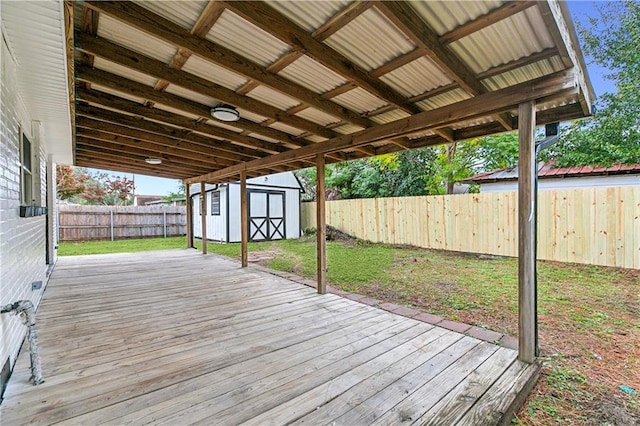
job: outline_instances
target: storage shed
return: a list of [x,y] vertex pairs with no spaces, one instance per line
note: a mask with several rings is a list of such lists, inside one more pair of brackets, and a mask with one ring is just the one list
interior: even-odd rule
[[[300,196],[303,191],[301,184],[292,172],[284,172],[247,180],[248,221],[249,241],[264,241],[297,238],[301,235],[300,206]],[[206,236],[208,240],[227,242],[241,242],[240,181],[225,184],[205,185]],[[202,204],[200,185],[194,185],[191,190],[193,195],[191,199],[193,215],[193,229],[195,237],[202,238],[202,222],[201,218]]]

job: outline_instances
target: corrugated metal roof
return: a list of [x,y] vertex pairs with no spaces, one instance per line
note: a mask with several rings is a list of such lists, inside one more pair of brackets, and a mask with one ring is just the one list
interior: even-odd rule
[[236,133],[241,133],[243,129],[240,129],[231,125],[226,124],[217,120],[209,119],[205,121],[207,122],[205,123],[228,130],[232,131]]
[[206,38],[231,50],[264,67],[276,61],[281,55],[290,50],[290,47],[275,37],[259,28],[230,11],[225,10],[211,30],[207,35]]
[[328,45],[358,65],[369,71],[381,66],[390,60],[395,58],[414,49],[415,45],[387,18],[375,8],[370,8],[323,42]]
[[259,86],[249,92],[247,96],[261,101],[283,110],[287,110],[300,104],[300,101],[264,86]]
[[[552,39],[537,8],[532,7],[511,17],[495,23],[481,30],[448,45],[476,74],[494,67],[532,54],[554,46]],[[514,35],[507,39],[504,34]]]
[[323,142],[327,140],[327,138],[315,135],[311,135],[304,138],[304,139],[317,143]]
[[407,97],[414,96],[428,91],[440,86],[449,84],[453,81],[442,72],[440,68],[427,57],[422,57],[382,76],[381,80],[388,84],[397,91]]
[[461,89],[455,89],[444,93],[424,100],[417,103],[418,106],[425,111],[434,109],[455,103],[472,97],[468,93]]
[[284,123],[277,122],[272,124],[269,127],[288,133],[296,136],[301,134],[305,132],[299,129],[295,128],[295,127],[284,124]]
[[173,84],[170,84],[165,90],[166,92],[180,96],[189,100],[193,101],[209,106],[215,105],[219,103],[217,99],[208,96],[201,93],[195,92],[181,87]]
[[408,117],[411,115],[401,110],[397,109],[388,112],[371,117],[371,120],[379,124],[383,124],[395,121],[404,118]]
[[120,97],[138,103],[142,104],[146,103],[146,100],[136,96],[134,96],[126,92],[116,90],[96,84],[92,84],[92,89],[112,95]]
[[196,1],[187,0],[173,1],[164,1],[134,0],[135,3],[177,24],[186,29],[190,30],[197,21],[200,15],[206,6],[208,2],[204,0]]
[[[640,164],[630,164],[628,165],[618,164],[607,167],[599,166],[555,167],[553,162],[538,162],[538,176],[541,178],[558,178],[584,176],[592,176],[618,174],[640,174]],[[517,180],[518,176],[518,166],[482,173],[464,180],[467,182],[473,182],[477,183],[498,181],[501,180]]]
[[483,80],[483,84],[490,90],[496,90],[527,81],[562,70],[563,69],[563,65],[559,57],[556,57],[544,60],[507,72]]
[[305,55],[300,58],[279,72],[278,74],[307,88],[316,93],[323,93],[333,89],[347,82],[347,80],[343,77]]
[[[41,142],[46,147],[47,153],[53,155],[54,161],[65,164],[72,164],[71,126],[68,91],[65,35],[63,26],[64,18],[62,2],[8,2],[2,1],[2,32],[8,43],[17,62],[16,76],[19,93],[32,119],[42,122]],[[9,57],[3,57],[3,61],[11,61]]]
[[329,114],[324,113],[324,112],[314,108],[308,108],[295,114],[296,115],[323,126],[326,126],[330,124],[335,123],[341,120]]
[[177,51],[175,47],[143,32],[114,19],[107,15],[101,14],[99,20],[97,35],[113,42],[117,44],[163,62],[169,62]]
[[99,57],[96,57],[94,61],[94,67],[101,70],[106,71],[119,76],[150,86],[154,86],[157,81],[157,79],[148,75],[126,67],[107,60]]
[[375,110],[383,106],[387,105],[387,102],[373,95],[367,91],[361,88],[356,88],[331,99],[333,101],[350,109],[359,113],[363,113]]
[[350,3],[350,0],[312,1],[278,1],[268,1],[269,6],[277,10],[289,19],[304,29],[308,32],[312,32],[318,28],[326,21],[337,13]]
[[161,104],[155,104],[155,107],[162,110],[193,119],[197,119],[201,116],[197,115],[191,114],[178,109],[174,108]]
[[231,90],[236,90],[248,81],[248,79],[234,72],[230,71],[223,67],[210,62],[193,55],[187,60],[182,70],[189,72],[207,80],[211,81]]
[[239,112],[241,117],[246,119],[257,123],[261,123],[266,120],[267,120],[267,117],[262,116],[258,114],[256,114],[240,108],[238,108],[238,112]]
[[458,26],[487,13],[491,10],[500,6],[504,2],[497,0],[485,0],[481,1],[415,1],[410,3],[413,8],[422,18],[438,35],[442,35],[452,30]]
[[345,124],[345,125],[335,128],[334,131],[341,134],[349,134],[354,133],[358,131],[363,130],[363,128],[359,126],[350,124]]
[[476,126],[489,123],[495,122],[495,119],[489,116],[485,117],[481,117],[476,119],[463,121],[459,122],[452,126],[451,127],[453,130],[464,129],[464,128]]

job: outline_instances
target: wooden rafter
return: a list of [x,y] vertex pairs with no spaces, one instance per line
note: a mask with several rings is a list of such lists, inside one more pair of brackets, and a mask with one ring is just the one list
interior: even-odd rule
[[310,34],[290,20],[265,3],[242,1],[232,1],[227,3],[228,8],[250,22],[268,32],[288,45],[304,51],[306,55],[359,86],[382,99],[408,112],[413,113],[419,112],[419,108],[409,102],[404,97],[382,82],[372,77],[363,69],[350,61],[338,52],[317,40]]
[[548,96],[563,96],[576,93],[576,76],[574,70],[567,70],[561,72],[485,94],[431,111],[427,111],[377,127],[366,129],[355,133],[334,138],[321,144],[310,146],[237,165],[209,174],[189,179],[188,182],[198,182],[204,180],[222,179],[236,174],[242,170],[256,170],[263,167],[284,164],[290,161],[302,158],[308,158],[321,153],[327,153],[368,144],[379,141],[411,134],[420,131],[440,128],[449,126],[457,122],[503,112],[511,109],[522,102],[539,99]]
[[439,41],[442,45],[451,43],[465,37],[525,10],[537,4],[537,1],[519,0],[521,1],[509,1],[481,16],[455,28],[447,33],[439,37]]
[[341,29],[371,7],[372,3],[368,1],[361,1],[357,0],[350,3],[336,14],[330,18],[322,25],[315,30],[311,35],[318,41],[322,42]]
[[[170,93],[156,91],[146,85],[98,69],[94,69],[81,65],[77,69],[77,79],[122,92],[173,108],[187,114],[191,114],[206,118],[210,118],[210,107]],[[238,122],[233,123],[235,127],[281,141],[285,144],[294,147],[306,146],[313,143],[270,127],[266,127],[241,117]]]
[[93,37],[80,33],[77,37],[77,48],[108,60],[157,78],[166,80],[178,86],[201,93],[260,115],[271,118],[297,128],[308,131],[314,134],[329,138],[333,136],[332,132],[314,123],[296,116],[289,116],[283,111],[266,103],[239,95],[233,91],[210,81],[182,70],[177,70],[170,67],[165,63],[117,45],[103,38]]
[[[201,37],[204,37],[211,29],[224,10],[224,6],[222,2],[216,1],[210,1],[206,6],[191,30],[191,34]],[[191,55],[191,52],[179,47],[170,62],[170,66],[180,70],[183,67]],[[165,80],[159,80],[154,87],[156,90],[163,91],[171,84]]]
[[[189,33],[179,26],[131,2],[87,2],[88,6],[114,17],[125,23],[148,33],[211,62],[215,63],[267,86],[279,92],[300,100],[326,113],[360,126],[366,127],[368,123],[357,114],[339,105],[321,98],[318,94],[314,93],[300,85],[271,72],[232,51],[210,41]],[[240,107],[236,102],[231,104]]]
[[[450,50],[440,43],[438,35],[429,27],[408,3],[397,1],[386,1],[377,3],[377,7],[395,24],[418,46],[426,51],[427,56],[467,92],[474,96],[488,92],[486,87],[477,79],[472,71]],[[505,115],[499,115],[495,117],[508,131],[513,129],[511,119]]]

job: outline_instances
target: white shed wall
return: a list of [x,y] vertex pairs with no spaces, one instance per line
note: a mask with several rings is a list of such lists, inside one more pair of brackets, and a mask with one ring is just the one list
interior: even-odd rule
[[[545,178],[539,179],[539,184],[538,189],[544,190],[582,188],[603,187],[634,186],[640,186],[640,175],[610,175],[606,176],[571,177],[555,179],[551,178]],[[480,185],[480,193],[495,192],[517,191],[517,181],[504,181],[498,182],[484,183]]]
[[[207,239],[216,241],[237,242],[241,241],[240,216],[240,185],[238,182],[222,185],[217,190],[221,192],[221,216],[211,216],[211,191],[215,186],[207,184]],[[300,210],[300,186],[294,174],[286,172],[247,180],[247,191],[269,191],[284,192],[285,206],[285,235],[287,239],[299,238],[301,233]],[[200,204],[198,194],[193,197],[193,221],[194,237],[202,238]],[[199,185],[193,185],[192,193],[199,194]],[[227,222],[227,211],[229,216]]]

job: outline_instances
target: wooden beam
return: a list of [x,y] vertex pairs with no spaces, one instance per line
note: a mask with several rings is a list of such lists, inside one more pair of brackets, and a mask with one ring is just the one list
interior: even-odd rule
[[327,290],[327,274],[326,251],[326,225],[325,202],[326,195],[325,192],[325,160],[323,154],[317,154],[316,159],[317,188],[316,193],[316,200],[317,230],[316,234],[317,246],[317,290],[319,294],[325,294]]
[[364,69],[350,61],[341,54],[315,39],[311,34],[265,3],[245,1],[231,1],[226,3],[228,8],[250,22],[268,32],[285,43],[302,51],[308,56],[378,97],[385,100],[410,113],[415,113],[421,110],[409,102],[406,98],[382,82],[370,76]]
[[175,85],[215,98],[222,102],[227,103],[265,117],[271,118],[302,130],[308,131],[317,135],[329,138],[333,136],[332,132],[315,123],[296,116],[288,116],[285,112],[266,103],[240,95],[229,89],[191,73],[174,69],[162,62],[118,45],[100,37],[93,37],[83,33],[78,33],[76,43],[77,49],[108,60],[159,79],[164,79]]
[[450,126],[458,122],[470,119],[477,118],[513,109],[520,103],[552,95],[559,96],[565,96],[576,93],[576,81],[572,70],[567,70],[485,94],[434,110],[424,112],[380,126],[363,130],[352,134],[340,136],[316,145],[301,148],[262,159],[255,160],[217,172],[191,179],[192,181],[207,180],[215,180],[238,174],[241,171],[257,170],[263,167],[286,163],[293,160],[312,157],[317,154],[338,151],[411,134],[419,131]]
[[244,171],[240,173],[240,204],[241,216],[240,220],[241,224],[241,265],[243,268],[248,266],[248,206],[247,199],[248,195],[247,190],[247,175]]
[[528,1],[520,0],[518,1],[509,1],[502,5],[477,18],[467,22],[455,28],[451,31],[441,36],[439,40],[441,44],[448,44],[458,40],[480,30],[523,11],[535,5],[537,1]]
[[185,184],[186,208],[186,222],[187,220],[186,229],[186,244],[187,248],[194,248],[193,227],[193,212],[191,194],[190,188],[190,184],[182,183]]
[[519,150],[518,173],[518,258],[519,262],[518,287],[519,325],[519,359],[524,362],[531,363],[535,360],[536,354],[537,329],[536,322],[537,313],[536,308],[536,264],[535,235],[536,231],[535,192],[534,187],[537,173],[535,149],[535,101],[529,101],[519,105]]
[[[191,52],[203,59],[215,63],[267,86],[279,92],[300,100],[321,110],[326,113],[362,126],[367,127],[358,114],[339,105],[325,100],[315,93],[301,85],[276,74],[270,72],[233,51],[203,38],[190,33],[178,25],[131,2],[87,1],[88,7],[97,10],[175,46]],[[232,102],[236,106],[241,106]]]
[[353,1],[329,19],[312,33],[312,37],[321,42],[325,40],[351,22],[371,7],[373,3],[369,1]]
[[116,172],[139,174],[150,176],[174,179],[184,179],[190,176],[189,171],[176,172],[158,168],[152,168],[141,166],[136,166],[129,164],[115,164],[109,161],[100,160],[95,158],[90,155],[78,152],[75,165],[79,167],[87,167]]
[[[78,158],[90,159],[91,161],[100,162],[106,165],[106,170],[121,170],[125,168],[137,168],[142,175],[147,171],[156,171],[170,175],[177,175],[181,178],[192,176],[198,173],[197,170],[203,170],[198,168],[190,167],[178,166],[170,164],[163,164],[160,166],[151,166],[145,162],[145,157],[124,154],[120,151],[116,151],[105,148],[99,148],[87,147],[79,143],[77,145],[77,154]],[[92,167],[101,168],[96,166],[89,166]]]
[[417,48],[397,57],[377,68],[368,73],[369,75],[375,78],[378,78],[424,56],[426,52],[424,49]]
[[[255,158],[262,158],[265,154],[255,155],[256,151],[246,149],[228,143],[220,139],[214,139],[167,126],[162,124],[145,120],[97,107],[85,105],[78,105],[78,115],[109,123],[109,125],[96,125],[91,127],[100,130],[155,142],[163,143],[168,146],[177,146],[175,140],[185,141],[179,145],[193,152],[200,152],[204,149],[209,150],[209,153],[233,161],[245,161]],[[126,131],[121,127],[128,127],[133,130]]]
[[[420,48],[424,49],[427,56],[467,92],[474,96],[489,92],[485,87],[475,76],[472,70],[461,61],[456,54],[441,43],[437,34],[426,24],[409,3],[398,1],[386,1],[377,3],[379,9],[410,38]],[[496,119],[508,130],[512,130],[511,119],[505,115],[497,114]]]
[[[108,72],[81,65],[76,68],[77,80],[90,82],[111,89],[173,108],[187,114],[197,115],[205,119],[212,119],[210,112],[211,107],[170,93],[157,91],[148,86]],[[258,123],[242,118],[236,122],[226,124],[280,141],[286,145],[297,147],[314,144],[312,142],[298,138],[287,133],[268,127],[262,126]]]
[[593,89],[590,84],[584,73],[586,66],[575,34],[575,30],[572,25],[569,12],[565,4],[556,0],[538,1],[538,7],[548,30],[558,50],[560,58],[566,68],[576,67],[579,81],[579,85],[582,93],[581,104],[585,115],[591,115],[592,108],[592,104],[594,97]]
[[72,162],[75,162],[75,121],[76,117],[75,110],[75,73],[74,50],[74,2],[69,0],[65,0],[63,5],[64,9],[65,31],[65,44],[67,59],[67,76],[68,94],[71,130],[72,156]]
[[203,254],[207,254],[207,201],[206,186],[205,182],[200,182],[200,199],[201,203],[200,208],[201,217],[202,251]]
[[206,157],[193,153],[167,148],[161,145],[151,143],[117,134],[113,134],[79,126],[78,131],[78,143],[82,143],[86,145],[96,144],[97,147],[110,147],[128,153],[150,157],[155,157],[172,163],[205,168],[211,170],[224,168],[235,163],[227,161],[222,162],[214,156],[207,155]]
[[558,51],[556,47],[551,47],[524,57],[493,67],[476,75],[480,79],[485,79],[507,72],[512,71],[521,67],[558,56]]

